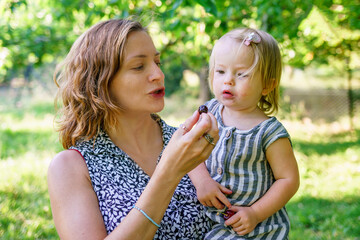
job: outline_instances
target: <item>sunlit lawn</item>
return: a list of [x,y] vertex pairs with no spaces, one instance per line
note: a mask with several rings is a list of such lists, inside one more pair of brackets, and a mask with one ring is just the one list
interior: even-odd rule
[[[283,121],[291,135],[301,174],[301,188],[287,206],[292,224],[291,239],[360,239],[360,126],[352,134],[333,124],[305,124],[299,121]],[[57,135],[53,131],[53,116],[52,103],[48,101],[25,101],[21,108],[14,108],[11,102],[5,99],[0,99],[0,239],[58,239],[52,219],[46,181],[46,172],[50,160],[61,148],[57,140]],[[171,124],[176,125],[180,123],[195,110],[199,103],[193,99],[174,98],[167,101],[167,107],[161,115]]]

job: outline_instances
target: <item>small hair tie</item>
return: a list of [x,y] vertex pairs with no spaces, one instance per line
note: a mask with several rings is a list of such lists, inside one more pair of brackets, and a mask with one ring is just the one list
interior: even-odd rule
[[262,42],[261,41],[261,40],[260,36],[256,33],[253,32],[249,34],[246,38],[244,42],[245,45],[249,46],[251,42],[258,43]]

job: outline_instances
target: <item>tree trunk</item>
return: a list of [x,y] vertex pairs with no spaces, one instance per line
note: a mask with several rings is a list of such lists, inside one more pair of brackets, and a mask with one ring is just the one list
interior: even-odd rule
[[198,72],[200,80],[200,85],[199,98],[201,103],[203,103],[209,100],[210,100],[211,95],[209,86],[208,81],[208,71],[207,67],[202,67],[200,71],[201,72]]
[[350,67],[350,57],[348,57],[345,59],[346,63],[347,74],[348,88],[348,92],[349,110],[349,118],[350,130],[353,131],[354,129],[353,119],[354,115],[354,99],[352,89],[352,71]]

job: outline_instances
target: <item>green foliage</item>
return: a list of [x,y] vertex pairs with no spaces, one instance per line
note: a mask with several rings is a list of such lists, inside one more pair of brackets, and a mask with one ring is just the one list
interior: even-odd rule
[[[318,1],[311,10],[308,16],[299,26],[298,37],[292,40],[291,44],[293,49],[297,48],[296,53],[293,57],[287,58],[287,62],[291,65],[303,67],[312,64],[333,64],[337,59],[341,61],[340,73],[349,69],[354,70],[359,63],[350,59],[355,59],[359,55],[355,53],[360,49],[358,43],[360,39],[360,34],[358,22],[354,24],[355,15],[359,16],[360,12],[359,8],[355,9],[356,2],[347,0],[334,2],[328,1]],[[288,51],[291,49],[286,47]]]
[[[0,37],[0,82],[7,81],[15,77],[21,77],[30,78],[32,68],[64,57],[74,40],[86,29],[98,21],[113,18],[123,18],[134,15],[139,16],[144,25],[157,26],[157,30],[151,29],[159,49],[164,57],[168,66],[164,68],[170,88],[170,93],[179,86],[180,76],[172,76],[174,69],[180,72],[184,69],[190,69],[195,72],[199,73],[207,67],[209,55],[215,40],[231,29],[238,27],[248,26],[262,29],[269,32],[279,41],[283,48],[285,63],[302,68],[312,63],[333,63],[332,58],[345,59],[353,58],[359,47],[358,42],[360,37],[358,17],[360,13],[356,0],[320,0],[316,1],[304,0],[267,1],[263,0],[248,1],[208,0],[195,1],[189,0],[162,1],[134,0],[129,1],[115,0],[108,1],[94,0],[90,1],[70,0],[53,1],[49,0],[20,1],[4,0],[0,2],[0,26],[2,33]],[[349,65],[351,69],[355,68],[356,62]],[[206,77],[202,76],[201,81],[206,81]],[[177,60],[169,61],[181,57],[181,61]]]
[[[179,57],[175,58],[172,58],[168,57],[167,59],[162,58],[162,69],[166,77],[165,78],[166,96],[169,96],[179,89],[180,83],[182,79],[183,75],[184,68]],[[166,64],[171,61],[176,64]]]

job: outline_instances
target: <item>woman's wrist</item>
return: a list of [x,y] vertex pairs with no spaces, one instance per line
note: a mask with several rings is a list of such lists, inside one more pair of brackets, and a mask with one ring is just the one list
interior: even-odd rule
[[154,180],[157,180],[162,183],[166,183],[168,186],[172,186],[176,187],[179,183],[186,173],[180,173],[178,169],[174,164],[165,163],[160,161],[155,170],[152,176],[153,179],[154,177]]

